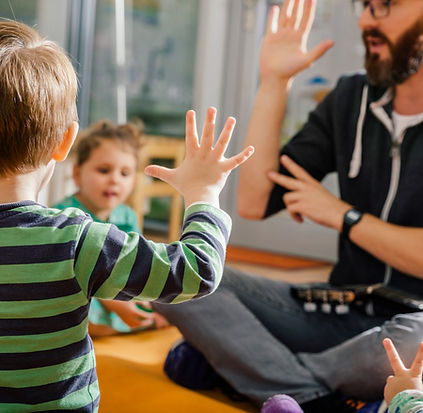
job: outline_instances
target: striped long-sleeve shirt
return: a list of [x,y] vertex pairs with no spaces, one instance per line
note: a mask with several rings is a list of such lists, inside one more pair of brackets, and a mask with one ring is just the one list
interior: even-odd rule
[[83,412],[98,411],[99,393],[92,342],[87,332],[90,297],[125,300],[136,299],[175,303],[203,296],[214,291],[221,279],[231,222],[229,216],[221,210],[205,204],[194,204],[186,210],[182,234],[179,241],[167,245],[149,241],[136,233],[126,234],[112,225],[93,222],[91,218],[78,209],[70,208],[63,211],[47,208],[29,201],[19,203],[0,205],[0,412],[27,412],[76,409]]

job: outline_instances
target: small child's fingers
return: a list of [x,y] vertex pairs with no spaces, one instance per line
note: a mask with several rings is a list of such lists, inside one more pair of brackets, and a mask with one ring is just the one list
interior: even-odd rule
[[154,318],[155,327],[158,329],[163,328],[170,325],[169,321],[163,316],[160,314],[156,312],[155,313],[155,320]]
[[254,147],[252,146],[248,146],[248,147],[238,154],[224,161],[224,168],[225,172],[228,172],[239,166],[250,158],[254,152]]
[[144,170],[144,172],[148,175],[159,179],[165,182],[169,182],[173,172],[173,170],[168,168],[156,165],[148,165]]
[[193,149],[199,149],[198,136],[196,122],[196,118],[195,111],[191,110],[189,110],[186,114],[186,151],[189,155]]
[[388,383],[396,377],[392,375],[389,375],[386,380],[386,383]]
[[417,377],[421,377],[423,372],[423,342],[421,342],[418,349],[417,353],[410,369],[410,372],[413,376]]
[[220,159],[224,154],[227,148],[229,142],[231,138],[236,122],[235,118],[231,117],[229,117],[226,121],[223,129],[216,143],[214,152],[217,159]]
[[383,340],[383,344],[389,360],[392,368],[395,374],[397,375],[401,373],[405,370],[406,370],[402,361],[391,339],[387,338]]
[[216,114],[216,110],[214,107],[210,107],[207,111],[206,118],[203,127],[201,139],[200,144],[200,149],[206,152],[210,151],[213,145],[214,133]]
[[137,310],[138,317],[143,318],[141,319],[149,320],[154,319],[154,312],[144,310],[138,307]]
[[150,327],[154,325],[154,319],[141,319],[137,321],[136,326],[133,326],[139,328],[143,327],[145,328]]
[[147,301],[143,300],[141,301],[135,301],[136,304],[140,306],[149,310],[152,310],[153,308],[153,306],[152,306],[150,301]]
[[151,310],[152,310],[152,307],[151,302],[143,300],[141,301],[135,301],[135,304],[136,302],[138,309],[139,307],[140,306],[146,309]]

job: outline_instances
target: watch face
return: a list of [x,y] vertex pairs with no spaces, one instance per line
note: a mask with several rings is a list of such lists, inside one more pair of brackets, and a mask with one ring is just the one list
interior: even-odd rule
[[345,219],[346,220],[348,224],[352,224],[356,222],[361,218],[362,214],[360,211],[353,209],[346,212]]
[[348,210],[347,217],[350,219],[348,220],[354,221],[361,217],[361,213],[359,211],[355,210],[350,210],[349,212]]

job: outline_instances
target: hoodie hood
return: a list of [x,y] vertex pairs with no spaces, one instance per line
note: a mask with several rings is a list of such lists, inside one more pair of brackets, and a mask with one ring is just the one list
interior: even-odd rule
[[[356,178],[360,172],[362,161],[362,135],[364,122],[367,110],[368,101],[369,85],[364,84],[361,100],[360,109],[357,125],[354,148],[350,163],[348,177],[351,178]],[[392,89],[388,89],[377,101],[370,103],[370,108],[375,116],[382,122],[391,134],[393,133],[393,127],[391,119],[386,111],[385,112],[384,106],[388,104],[392,101],[393,95]]]

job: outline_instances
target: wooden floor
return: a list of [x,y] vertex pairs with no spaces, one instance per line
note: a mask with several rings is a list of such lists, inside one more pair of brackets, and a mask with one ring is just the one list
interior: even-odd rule
[[294,283],[321,282],[327,281],[330,272],[332,268],[332,264],[325,262],[297,257],[254,250],[231,246],[228,246],[226,264],[250,273],[263,276],[274,279],[278,279]]
[[332,267],[331,265],[313,268],[287,269],[283,269],[267,266],[236,262],[228,260],[227,264],[253,274],[260,275],[270,278],[283,280],[288,282],[297,283],[320,282],[324,282],[328,279],[329,273]]

